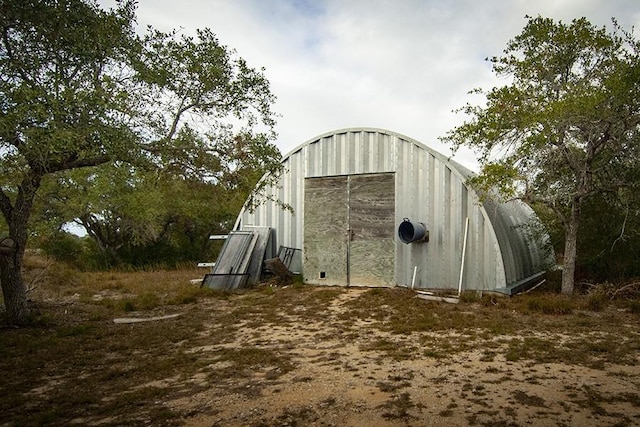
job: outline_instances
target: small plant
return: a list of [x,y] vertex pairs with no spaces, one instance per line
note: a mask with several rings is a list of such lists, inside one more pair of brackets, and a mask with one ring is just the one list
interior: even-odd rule
[[399,419],[414,418],[409,414],[409,410],[416,406],[412,401],[408,392],[404,392],[396,396],[381,406],[386,410],[382,415],[385,419]]
[[447,357],[441,353],[437,351],[432,349],[428,349],[423,352],[423,355],[426,357],[437,359],[441,359]]
[[566,315],[571,314],[574,308],[571,300],[561,296],[531,296],[526,301],[526,308],[529,312],[536,313],[540,313],[550,315]]
[[458,407],[458,405],[457,404],[452,402],[451,404],[450,402],[446,409],[443,410],[438,414],[442,417],[450,417],[454,415],[454,409]]
[[548,407],[544,399],[538,396],[532,395],[520,390],[516,390],[512,395],[516,402],[522,405],[540,407]]
[[157,293],[151,292],[146,292],[136,297],[135,301],[135,305],[137,306],[139,310],[151,310],[158,307],[161,303],[161,300]]
[[120,306],[122,311],[127,312],[131,312],[136,311],[136,308],[133,302],[129,300],[124,300],[123,302],[122,300]]
[[629,307],[628,307],[631,313],[636,314],[640,314],[640,301],[636,300],[634,300],[629,302]]
[[462,303],[476,303],[482,300],[482,295],[480,292],[474,291],[464,291],[460,296],[459,301]]
[[603,310],[606,306],[607,302],[607,298],[605,294],[601,293],[594,293],[589,295],[588,296],[586,302],[586,308],[591,311],[595,312],[599,312]]
[[79,324],[71,326],[68,327],[64,327],[57,330],[56,335],[59,337],[72,337],[76,336],[89,335],[95,331],[95,326],[91,324]]

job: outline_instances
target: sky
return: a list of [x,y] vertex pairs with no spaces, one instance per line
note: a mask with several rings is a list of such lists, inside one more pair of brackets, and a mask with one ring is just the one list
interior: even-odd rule
[[[474,88],[490,89],[507,83],[495,75],[485,58],[501,54],[508,41],[520,33],[527,21],[526,16],[543,16],[569,23],[574,18],[586,17],[591,23],[612,29],[612,16],[628,31],[634,25],[636,39],[640,30],[640,0],[282,0],[138,0],[137,21],[142,30],[148,25],[164,31],[176,29],[182,34],[194,35],[197,28],[211,28],[222,44],[234,49],[253,68],[262,68],[277,99],[273,109],[278,115],[276,145],[284,155],[299,145],[323,133],[350,127],[371,127],[391,130],[415,139],[450,157],[452,149],[437,139],[464,122],[464,115],[453,112],[467,103],[482,104],[483,97],[467,93]],[[467,167],[477,170],[477,157],[470,149],[462,148],[452,157]],[[114,0],[98,0],[103,7],[114,6]]]

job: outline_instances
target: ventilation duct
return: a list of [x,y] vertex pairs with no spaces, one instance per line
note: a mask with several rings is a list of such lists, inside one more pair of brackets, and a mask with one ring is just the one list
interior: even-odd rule
[[408,219],[409,218],[404,218],[402,223],[398,226],[398,235],[401,241],[406,244],[424,242],[428,242],[429,238],[429,233],[424,223],[420,222],[414,222]]

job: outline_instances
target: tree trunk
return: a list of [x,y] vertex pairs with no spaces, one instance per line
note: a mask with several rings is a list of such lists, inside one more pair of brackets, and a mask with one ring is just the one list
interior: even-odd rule
[[8,323],[12,325],[21,325],[26,323],[29,312],[27,302],[26,289],[22,275],[22,265],[28,237],[28,224],[35,195],[41,183],[42,173],[32,173],[26,175],[19,187],[14,206],[10,205],[9,199],[5,196],[0,198],[0,208],[9,228],[9,237],[12,243],[9,251],[0,255],[0,284],[2,288]]
[[19,325],[24,324],[29,313],[27,304],[26,291],[22,275],[22,264],[23,252],[21,255],[18,247],[14,247],[12,252],[6,256],[0,254],[0,279],[7,315],[7,322],[11,325]]
[[8,221],[10,237],[4,241],[9,243],[9,250],[0,255],[0,284],[2,289],[7,316],[7,322],[11,325],[20,325],[25,323],[29,313],[27,304],[26,289],[22,275],[22,266],[27,240],[27,223],[28,219],[18,214],[22,211],[13,210],[13,217]]
[[561,291],[563,295],[572,295],[574,290],[575,271],[577,248],[577,242],[580,214],[580,200],[574,200],[572,204],[571,213],[568,223],[565,224],[565,239],[564,260]]

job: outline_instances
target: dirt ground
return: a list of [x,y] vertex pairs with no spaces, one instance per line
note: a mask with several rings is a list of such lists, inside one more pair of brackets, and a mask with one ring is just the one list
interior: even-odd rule
[[[38,328],[0,330],[0,369],[13,371],[1,387],[0,411],[7,416],[0,425],[170,425],[205,426],[463,426],[467,425],[538,426],[640,425],[640,315],[616,304],[592,311],[539,297],[521,301],[485,298],[456,305],[419,300],[407,289],[320,288],[293,286],[285,288],[266,288],[238,294],[200,295],[170,304],[157,302],[151,309],[119,312],[104,301],[122,301],[122,290],[83,291],[39,303],[52,316]],[[176,314],[173,318],[137,323],[114,323],[114,318],[146,318]]]
[[[348,303],[362,295],[366,289],[349,289],[332,300],[320,319],[312,321],[289,316],[287,323],[276,326],[240,327],[233,341],[225,344],[232,347],[276,348],[291,355],[295,368],[283,375],[272,375],[273,367],[266,365],[247,374],[243,381],[219,384],[203,383],[207,390],[188,397],[165,402],[169,407],[188,412],[203,406],[215,408],[214,414],[197,415],[184,421],[188,426],[261,424],[270,425],[372,426],[419,425],[423,426],[490,425],[564,425],[571,426],[640,424],[640,377],[639,366],[615,365],[604,370],[559,363],[538,363],[527,360],[508,362],[498,346],[488,358],[485,349],[472,347],[451,357],[437,358],[425,357],[418,337],[413,334],[398,337],[391,332],[379,330],[374,319],[361,319],[346,326],[343,320],[348,314]],[[388,342],[390,346],[409,347],[412,354],[402,354],[399,361],[395,356],[388,357],[389,349],[369,349],[371,343]],[[460,332],[452,330],[429,332],[435,342],[461,339]],[[507,335],[494,338],[496,342],[520,340],[524,337]],[[200,354],[215,351],[213,347],[204,346],[190,349]],[[211,325],[204,334],[212,334],[225,325]],[[229,393],[230,386],[245,390]],[[625,399],[626,394],[634,394],[632,399]]]

